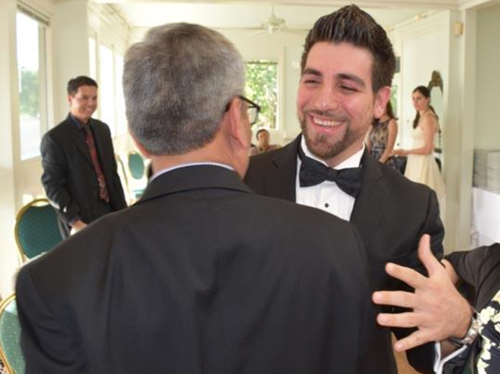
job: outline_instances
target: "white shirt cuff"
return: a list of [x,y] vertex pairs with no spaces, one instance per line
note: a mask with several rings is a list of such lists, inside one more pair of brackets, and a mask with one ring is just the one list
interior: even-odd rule
[[452,359],[456,357],[466,350],[468,346],[466,345],[465,345],[442,359],[441,356],[440,342],[435,342],[435,360],[433,369],[434,369],[435,374],[441,374],[445,364]]

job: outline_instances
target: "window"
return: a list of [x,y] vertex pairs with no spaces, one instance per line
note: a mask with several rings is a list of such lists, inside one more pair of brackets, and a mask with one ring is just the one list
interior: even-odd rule
[[100,116],[101,120],[107,124],[111,130],[112,136],[115,136],[115,111],[114,88],[114,72],[113,53],[111,49],[101,44],[99,49],[100,65],[99,63],[100,70],[99,89],[98,96],[99,94]]
[[115,93],[117,113],[116,116],[116,135],[119,136],[127,132],[127,122],[125,108],[125,102],[124,98],[122,81],[124,65],[124,59],[122,55],[115,54]]
[[96,48],[96,42],[95,38],[91,37],[89,39],[89,63],[90,77],[94,79],[95,80],[97,80],[97,68],[96,63],[97,65]]
[[99,105],[98,110],[95,115],[109,126],[113,137],[123,135],[127,130],[127,123],[125,113],[125,108],[122,85],[122,80],[124,60],[123,56],[115,52],[114,47],[109,47],[98,42],[98,39],[90,36],[89,41],[90,75],[97,81],[99,88],[98,92],[99,100]]
[[39,155],[39,147],[42,135],[47,130],[48,116],[47,93],[47,74],[46,45],[48,22],[32,14],[25,14],[25,10],[19,10],[16,17],[16,30],[17,62],[19,86],[19,104],[20,126],[21,160],[25,160]]
[[261,106],[261,111],[259,115],[259,119],[257,125],[260,127],[265,127],[277,130],[278,91],[278,64],[274,62],[260,60],[256,61],[247,62],[246,67],[247,79],[245,93],[250,99]]

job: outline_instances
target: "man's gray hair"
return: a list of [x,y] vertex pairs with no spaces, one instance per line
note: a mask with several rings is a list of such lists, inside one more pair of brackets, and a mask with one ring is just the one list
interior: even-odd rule
[[228,104],[233,97],[242,93],[244,88],[244,64],[241,56],[232,43],[219,33],[199,25],[183,23],[158,26],[150,30],[143,41],[133,45],[126,54],[123,78],[123,83],[128,125],[133,135],[149,153],[156,155],[168,155],[183,154],[202,147],[211,142],[218,132]]

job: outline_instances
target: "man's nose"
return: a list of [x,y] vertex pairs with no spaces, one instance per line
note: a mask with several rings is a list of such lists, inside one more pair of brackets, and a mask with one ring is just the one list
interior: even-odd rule
[[314,105],[316,109],[325,111],[326,110],[333,110],[337,108],[339,104],[338,96],[334,88],[330,85],[323,85],[317,92],[317,94],[315,98]]

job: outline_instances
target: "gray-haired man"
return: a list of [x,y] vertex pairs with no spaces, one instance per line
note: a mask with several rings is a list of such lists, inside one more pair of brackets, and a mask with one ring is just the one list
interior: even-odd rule
[[223,373],[322,374],[329,373],[358,374],[366,346],[362,333],[374,319],[368,284],[368,266],[361,240],[350,224],[323,212],[274,199],[254,195],[240,180],[247,168],[251,136],[250,125],[255,122],[258,106],[243,96],[244,68],[242,58],[231,43],[217,32],[196,25],[179,24],[159,27],[150,31],[144,41],[133,46],[126,55],[123,81],[130,131],[141,151],[152,160],[154,176],[141,200],[128,210],[107,216],[22,270],[17,283],[19,314],[23,329],[22,344],[27,363],[27,373],[146,373],[219,374]]

